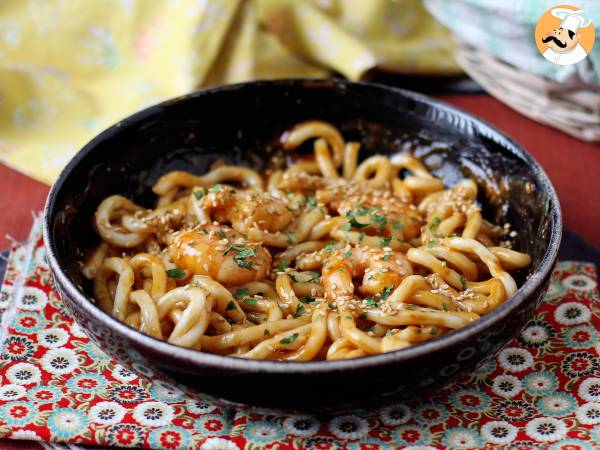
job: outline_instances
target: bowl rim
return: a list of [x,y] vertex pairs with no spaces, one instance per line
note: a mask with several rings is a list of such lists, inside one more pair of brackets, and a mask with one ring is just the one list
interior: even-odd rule
[[[179,362],[240,372],[289,374],[341,372],[350,369],[355,370],[400,363],[424,356],[432,352],[446,349],[475,336],[485,329],[499,322],[529,299],[551,274],[557,259],[562,233],[562,215],[559,201],[553,185],[542,167],[524,148],[495,127],[475,116],[445,102],[411,91],[379,84],[328,79],[300,78],[264,81],[253,81],[200,90],[152,105],[117,122],[89,141],[68,163],[52,186],[44,208],[43,236],[47,259],[53,276],[63,292],[87,314],[93,316],[105,326],[121,334],[139,347],[151,347],[156,354],[168,355]],[[361,88],[384,90],[459,117],[467,121],[480,135],[487,136],[515,155],[525,160],[534,173],[536,178],[550,199],[549,211],[551,227],[549,243],[539,265],[512,297],[491,313],[458,330],[434,340],[396,351],[347,360],[298,362],[253,360],[217,355],[174,345],[139,332],[100,309],[92,299],[83,293],[69,277],[58,262],[56,243],[51,230],[51,220],[55,214],[56,202],[63,186],[71,173],[85,156],[94,151],[100,143],[119,133],[121,128],[140,123],[169,106],[207,95],[250,87],[272,85],[310,88],[315,86],[345,89],[349,86],[357,86]]]

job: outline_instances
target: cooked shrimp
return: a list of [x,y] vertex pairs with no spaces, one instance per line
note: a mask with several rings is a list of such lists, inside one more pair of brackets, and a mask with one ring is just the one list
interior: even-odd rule
[[421,227],[423,223],[421,215],[413,205],[396,200],[391,201],[387,195],[381,195],[376,191],[357,196],[352,196],[340,202],[337,208],[339,215],[354,219],[354,224],[359,223],[359,227],[367,234],[375,233],[384,235],[399,236],[405,241],[409,241],[419,236]]
[[210,225],[203,228],[178,232],[169,248],[172,261],[179,267],[198,275],[209,276],[223,284],[238,285],[254,281],[259,281],[266,277],[269,272],[271,261],[271,254],[259,243],[249,242],[229,227],[223,226]]
[[241,233],[246,233],[251,228],[257,228],[262,230],[274,232],[282,230],[288,226],[292,220],[292,215],[283,202],[267,193],[251,193],[238,191],[228,186],[218,185],[208,190],[207,194],[202,196],[194,208],[201,223],[211,223],[211,217],[220,222],[231,223],[232,228]]
[[347,246],[346,248],[335,250],[324,266],[322,274],[322,281],[326,297],[332,300],[339,298],[351,298],[354,294],[353,279],[362,277],[362,283],[358,290],[363,295],[372,295],[381,294],[385,288],[391,288],[399,285],[406,276],[412,275],[411,265],[403,254],[399,252],[387,251],[383,249],[362,247],[358,246],[354,247]]

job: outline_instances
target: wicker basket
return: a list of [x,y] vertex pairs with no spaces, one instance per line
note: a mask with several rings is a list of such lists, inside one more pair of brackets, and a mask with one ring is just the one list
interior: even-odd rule
[[585,141],[600,142],[600,89],[587,86],[563,84],[532,74],[501,61],[486,51],[460,42],[455,58],[468,75],[476,81],[488,92],[499,100],[534,120],[554,127]]

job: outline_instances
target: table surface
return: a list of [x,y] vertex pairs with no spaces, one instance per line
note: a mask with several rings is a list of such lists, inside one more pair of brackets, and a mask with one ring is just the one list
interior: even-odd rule
[[[446,94],[435,96],[476,115],[491,123],[521,144],[535,157],[545,170],[554,184],[561,202],[565,226],[574,231],[596,246],[600,247],[600,167],[600,145],[582,142],[554,129],[528,119],[486,94]],[[22,240],[26,238],[32,221],[33,213],[42,209],[49,187],[0,164],[0,185],[3,191],[0,198],[0,248],[6,247],[11,239]]]

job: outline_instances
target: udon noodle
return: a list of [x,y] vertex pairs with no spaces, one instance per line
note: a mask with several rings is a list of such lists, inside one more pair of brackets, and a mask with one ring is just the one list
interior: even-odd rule
[[428,341],[465,326],[497,308],[517,291],[517,285],[509,272],[530,265],[530,256],[508,248],[507,229],[484,220],[477,202],[477,184],[468,178],[449,188],[414,157],[402,152],[391,157],[376,155],[359,162],[360,143],[345,141],[337,129],[324,121],[306,121],[283,134],[281,141],[284,156],[297,155],[300,144],[312,145],[315,158],[294,158],[298,162],[260,173],[247,167],[220,164],[202,176],[180,171],[166,173],[152,188],[158,199],[155,209],[148,210],[119,195],[110,196],[99,204],[93,222],[102,241],[82,265],[83,275],[93,281],[94,299],[103,310],[141,332],[170,343],[212,353],[254,359],[299,361],[353,358],[397,350]]

